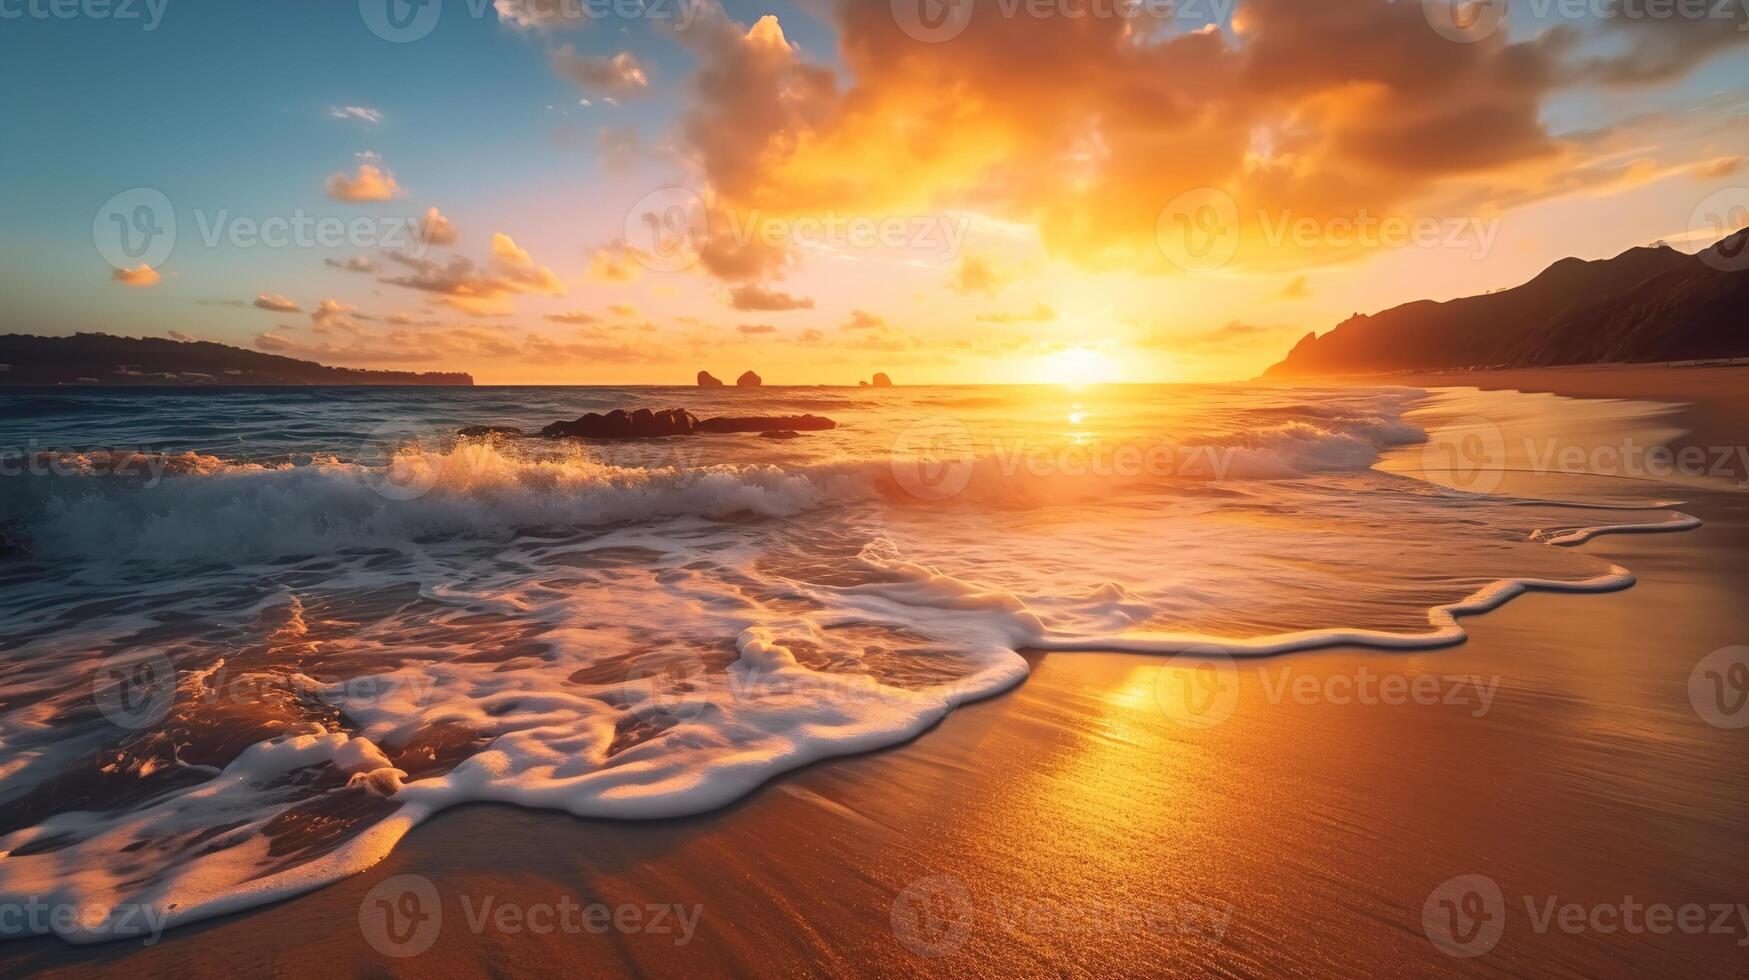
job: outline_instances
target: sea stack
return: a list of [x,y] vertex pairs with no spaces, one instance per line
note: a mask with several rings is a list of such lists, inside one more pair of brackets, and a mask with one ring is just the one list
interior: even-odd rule
[[762,386],[762,379],[754,372],[750,370],[739,377],[736,383],[737,387],[758,387]]
[[873,387],[892,387],[893,383],[888,375],[884,373],[875,373],[871,382]]
[[725,387],[724,382],[714,376],[707,371],[699,371],[696,384],[700,387]]

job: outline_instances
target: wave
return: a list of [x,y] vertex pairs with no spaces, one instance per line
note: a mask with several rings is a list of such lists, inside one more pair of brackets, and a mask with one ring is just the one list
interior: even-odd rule
[[1172,443],[1073,444],[975,439],[961,429],[945,448],[914,447],[900,438],[888,454],[783,464],[728,462],[705,465],[670,447],[657,465],[622,465],[601,460],[602,449],[544,442],[455,441],[433,448],[408,447],[381,467],[317,456],[279,463],[240,462],[205,454],[65,453],[37,459],[39,479],[10,480],[0,490],[0,522],[20,527],[32,550],[45,556],[88,555],[165,560],[288,556],[456,537],[502,539],[530,529],[593,527],[691,517],[710,519],[786,518],[834,505],[874,501],[906,506],[964,503],[1037,504],[1096,499],[1142,488],[1365,471],[1385,449],[1424,438],[1419,428],[1368,415],[1330,424],[1295,422]]
[[[0,900],[34,899],[81,908],[78,920],[53,926],[69,942],[94,942],[139,935],[293,896],[359,872],[380,861],[414,827],[447,807],[493,801],[595,818],[652,819],[701,814],[731,803],[776,776],[815,761],[889,747],[917,736],[959,706],[1009,690],[1028,674],[1020,651],[1106,651],[1182,656],[1192,665],[1350,645],[1386,650],[1426,650],[1463,641],[1460,618],[1489,611],[1528,591],[1603,592],[1631,586],[1634,577],[1621,566],[1578,582],[1521,577],[1496,581],[1465,599],[1431,608],[1424,632],[1330,628],[1241,638],[1141,630],[1098,633],[1065,631],[1019,596],[947,574],[907,556],[889,539],[875,539],[850,559],[860,581],[839,585],[786,582],[784,608],[804,601],[819,612],[804,620],[768,607],[734,633],[733,649],[719,665],[700,652],[671,655],[659,668],[590,662],[595,636],[560,643],[553,655],[508,673],[460,640],[457,654],[325,684],[294,674],[304,698],[331,699],[343,721],[308,718],[200,772],[197,781],[129,809],[61,812],[0,838]],[[921,684],[844,670],[840,654],[819,655],[831,632],[859,627],[918,636],[933,673]],[[325,618],[294,599],[291,608],[267,619],[272,639],[299,651],[312,649]],[[416,773],[456,730],[477,748],[433,771]],[[213,690],[223,662],[175,673],[179,692]],[[143,779],[154,774],[144,737],[110,756]],[[1080,599],[1093,613],[1131,601],[1119,586],[1106,586]],[[671,566],[665,587],[700,612],[679,573],[689,562]],[[345,645],[403,644],[401,626],[382,637],[355,637]],[[645,592],[638,604],[652,617],[663,616],[657,593]],[[171,758],[185,769],[198,745],[183,745]],[[941,645],[954,651],[952,670],[937,662]],[[685,633],[667,635],[665,646],[685,648]],[[496,600],[527,606],[527,594]]]
[[113,410],[113,406],[98,401],[44,396],[37,397],[24,396],[8,398],[5,403],[6,411],[9,418],[32,418],[55,415],[105,413]]

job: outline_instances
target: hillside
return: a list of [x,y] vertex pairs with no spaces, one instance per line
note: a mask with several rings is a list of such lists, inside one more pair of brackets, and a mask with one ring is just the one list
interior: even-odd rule
[[94,385],[403,385],[472,386],[472,377],[464,373],[421,373],[340,368],[208,342],[185,342],[152,338],[127,338],[98,333],[83,333],[68,337],[46,337],[12,334],[0,336],[0,386],[77,384]]
[[1742,261],[1721,261],[1749,246],[1749,230],[1744,230],[1693,256],[1665,246],[1635,248],[1605,260],[1562,259],[1522,286],[1445,302],[1417,301],[1373,315],[1356,315],[1322,336],[1309,334],[1263,376],[1268,379],[1481,367],[1531,367],[1600,363],[1669,361],[1749,355],[1749,270]]

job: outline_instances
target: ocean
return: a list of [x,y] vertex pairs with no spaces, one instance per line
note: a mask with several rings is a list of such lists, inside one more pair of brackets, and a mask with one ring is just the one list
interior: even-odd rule
[[[461,803],[491,801],[602,818],[652,819],[710,812],[811,761],[884,748],[920,736],[957,707],[1025,682],[1028,651],[1115,651],[1213,664],[1343,645],[1429,651],[1463,642],[1462,620],[1528,590],[1604,592],[1632,584],[1632,572],[1569,546],[1605,530],[1692,527],[1657,485],[1561,481],[1558,493],[1508,492],[1483,477],[1499,432],[1476,434],[1475,408],[1450,438],[1430,422],[1452,416],[1421,390],[1185,386],[832,388],[110,389],[0,390],[0,630],[0,902],[38,901],[87,911],[76,919],[21,927],[83,943],[142,933],[304,892],[371,866],[426,817]],[[839,426],[789,439],[706,434],[624,443],[457,437],[462,426],[539,427],[591,411],[644,407],[716,415],[825,415]],[[1612,409],[1637,418],[1652,410],[1625,402]],[[1487,403],[1509,415],[1514,394]]]

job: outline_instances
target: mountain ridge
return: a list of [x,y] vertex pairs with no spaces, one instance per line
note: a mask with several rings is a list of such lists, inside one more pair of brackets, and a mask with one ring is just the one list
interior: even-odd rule
[[1634,247],[1606,260],[1560,259],[1520,286],[1444,301],[1416,300],[1371,315],[1357,314],[1324,334],[1309,333],[1261,377],[1268,379],[1505,367],[1516,368],[1605,363],[1673,361],[1749,355],[1749,229],[1744,229],[1691,256],[1664,245]]

